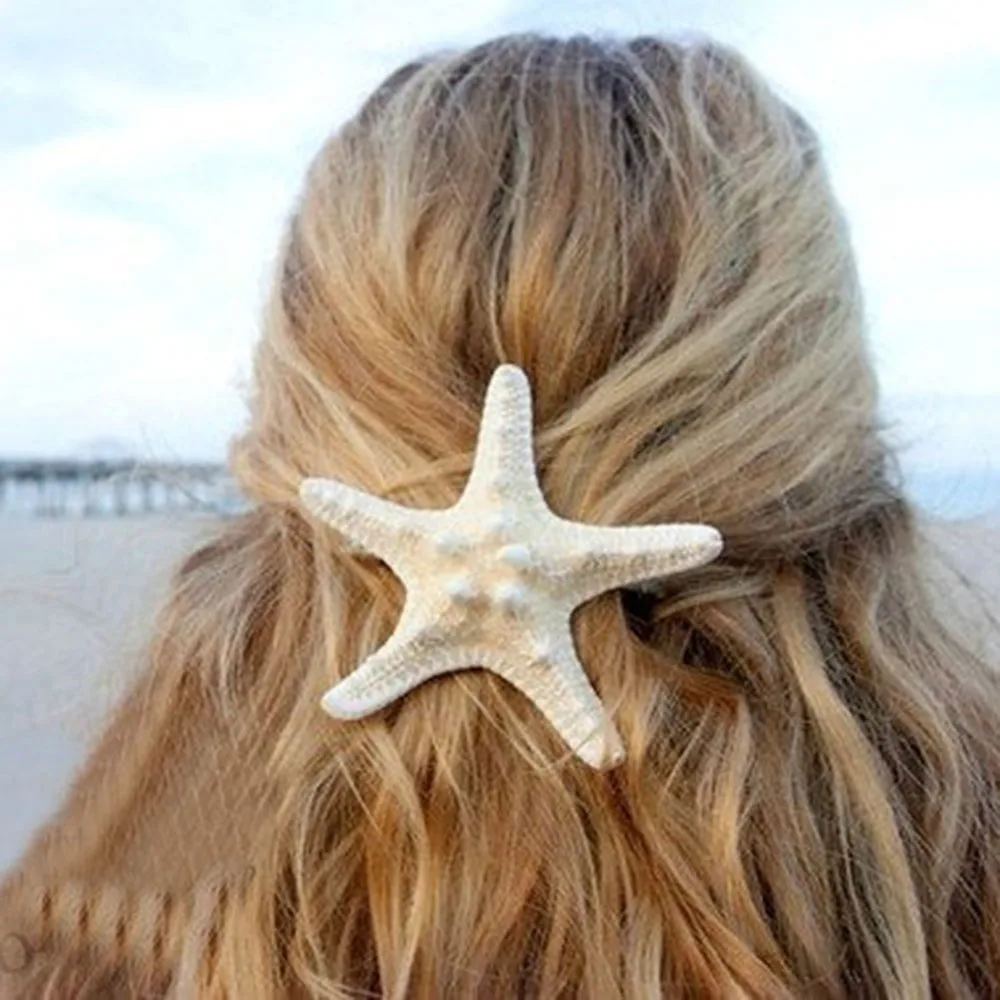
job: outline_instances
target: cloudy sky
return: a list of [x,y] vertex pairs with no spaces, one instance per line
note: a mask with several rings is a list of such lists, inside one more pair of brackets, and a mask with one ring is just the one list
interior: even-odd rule
[[123,440],[145,459],[218,458],[244,417],[239,389],[247,375],[267,276],[282,225],[308,160],[321,140],[391,68],[416,53],[512,30],[708,33],[741,48],[821,132],[836,191],[847,212],[866,289],[872,338],[885,399],[909,468],[1000,470],[1000,8],[988,0],[843,0],[836,9],[788,0],[681,0],[668,4],[453,0],[271,3],[255,0],[0,0],[0,456],[82,454]]

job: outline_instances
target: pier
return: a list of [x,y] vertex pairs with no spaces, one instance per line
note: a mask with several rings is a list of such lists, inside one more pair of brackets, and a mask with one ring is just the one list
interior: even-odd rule
[[234,482],[223,465],[207,463],[147,463],[129,460],[0,459],[0,516],[11,515],[49,517],[120,517],[144,514],[190,512],[228,515],[237,512],[245,506]]

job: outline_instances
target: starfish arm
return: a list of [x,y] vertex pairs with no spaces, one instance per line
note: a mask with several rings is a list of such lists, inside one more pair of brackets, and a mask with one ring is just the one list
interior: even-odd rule
[[588,678],[574,648],[568,621],[564,628],[549,634],[542,640],[546,648],[540,655],[520,655],[512,651],[500,663],[490,667],[530,699],[576,754],[593,768],[601,770],[619,765],[625,756],[621,739]]
[[454,649],[447,644],[447,635],[441,627],[431,621],[425,608],[408,599],[393,634],[381,647],[363,661],[359,667],[325,693],[321,706],[334,718],[355,719],[367,716],[394,702],[425,681],[452,668],[453,657],[447,654]]
[[722,536],[714,527],[698,524],[604,526],[568,523],[568,539],[551,559],[553,575],[562,580],[565,595],[575,606],[605,591],[668,576],[701,566],[715,559],[722,550]]
[[319,478],[307,478],[302,481],[299,492],[302,502],[312,513],[343,534],[355,550],[372,553],[394,566],[398,560],[397,555],[408,539],[415,535],[434,530],[436,511],[424,511],[403,506],[334,480]]
[[543,505],[544,499],[536,475],[533,451],[533,425],[531,391],[527,376],[521,368],[511,364],[502,364],[495,369],[487,390],[475,452],[473,468],[460,501],[477,502],[479,498],[496,490],[503,496],[515,500],[520,507]]

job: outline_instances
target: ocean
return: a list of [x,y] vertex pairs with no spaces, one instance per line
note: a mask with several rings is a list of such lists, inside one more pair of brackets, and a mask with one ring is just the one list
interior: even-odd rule
[[941,520],[954,521],[966,520],[1000,512],[1000,470],[971,468],[952,470],[904,470],[903,481],[904,490],[919,509],[928,516]]

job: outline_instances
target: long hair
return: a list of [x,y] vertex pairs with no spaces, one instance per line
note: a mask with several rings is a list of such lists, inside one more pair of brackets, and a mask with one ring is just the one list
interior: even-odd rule
[[[997,671],[951,630],[935,608],[918,558],[920,530],[884,432],[850,237],[812,129],[737,52],[712,41],[555,39],[528,34],[414,62],[393,74],[315,156],[286,230],[247,397],[250,421],[232,443],[228,462],[250,503],[178,563],[140,678],[120,705],[63,804],[6,881],[1,930],[25,967],[1,980],[16,996],[84,997],[689,998],[965,999],[1000,996],[1000,683]],[[405,594],[393,572],[305,513],[296,495],[303,476],[328,476],[413,507],[449,507],[468,477],[485,387],[500,362],[523,366],[532,384],[538,478],[554,512],[593,524],[696,522],[718,526],[726,545],[719,559],[657,588],[611,590],[579,607],[572,621],[577,649],[628,750],[623,766],[599,773],[576,759],[533,705],[502,679],[478,669],[435,679],[367,720],[336,722],[318,708],[322,694],[390,636]]]

